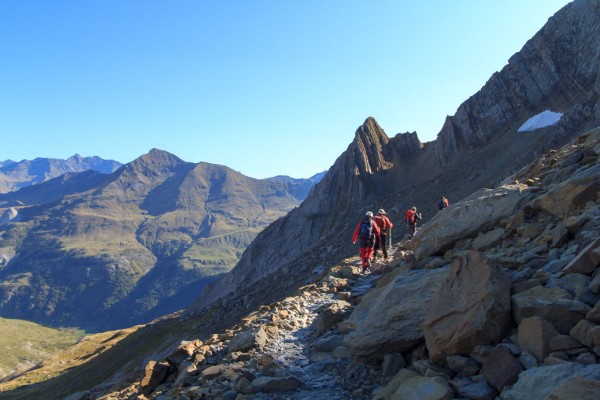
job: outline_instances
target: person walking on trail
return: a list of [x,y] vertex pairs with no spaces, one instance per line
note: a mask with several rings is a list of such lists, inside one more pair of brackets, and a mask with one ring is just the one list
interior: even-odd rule
[[443,196],[442,195],[440,199],[438,202],[438,210],[440,210],[440,211],[449,206],[449,203],[447,199]]
[[374,249],[374,259],[376,260],[378,256],[378,251],[381,247],[384,259],[384,260],[388,260],[389,256],[387,246],[387,230],[393,228],[393,224],[388,218],[384,209],[380,209],[374,219],[376,224],[379,227],[380,235],[376,237]]
[[417,213],[417,209],[414,205],[411,209],[407,210],[407,211],[405,215],[404,220],[406,222],[408,230],[409,230],[409,235],[408,239],[410,240],[415,235],[417,228],[416,230],[417,221],[422,219],[422,218],[421,214]]
[[367,269],[370,269],[371,265],[371,259],[373,256],[373,250],[376,237],[380,234],[378,225],[374,221],[374,217],[372,212],[368,210],[363,219],[358,224],[353,234],[352,243],[355,244],[358,238],[360,240],[359,244],[362,267],[362,272],[365,273]]

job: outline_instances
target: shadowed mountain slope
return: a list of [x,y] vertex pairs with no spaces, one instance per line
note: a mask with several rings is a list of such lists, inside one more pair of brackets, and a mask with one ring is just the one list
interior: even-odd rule
[[[516,54],[510,59],[509,64],[491,78],[481,90],[461,105],[455,116],[448,118],[435,141],[422,144],[415,133],[405,133],[389,138],[373,118],[368,118],[357,131],[354,140],[298,209],[294,210],[262,232],[245,252],[236,267],[222,280],[209,286],[189,310],[194,313],[216,300],[228,295],[242,303],[257,300],[236,293],[245,291],[250,283],[268,279],[273,281],[272,295],[284,293],[300,282],[284,278],[289,270],[298,271],[302,280],[312,275],[315,263],[334,262],[358,251],[350,242],[353,229],[365,211],[384,208],[396,226],[393,236],[397,240],[403,235],[402,218],[405,210],[416,204],[426,220],[436,213],[436,203],[441,193],[454,202],[483,187],[492,187],[547,150],[565,143],[575,133],[598,125],[600,120],[600,5],[598,1],[578,0],[564,7]],[[564,114],[558,124],[531,132],[524,133],[516,131],[527,119],[548,108]]]
[[234,266],[244,249],[265,226],[299,204],[303,198],[292,192],[306,182],[289,183],[281,179],[265,180],[252,179],[226,167],[205,163],[187,163],[166,152],[155,149],[107,176],[93,171],[65,175],[43,183],[0,196],[0,216],[4,216],[0,228],[0,312],[6,317],[35,320],[46,324],[83,326],[92,329],[104,329],[144,322],[187,306],[205,284]]

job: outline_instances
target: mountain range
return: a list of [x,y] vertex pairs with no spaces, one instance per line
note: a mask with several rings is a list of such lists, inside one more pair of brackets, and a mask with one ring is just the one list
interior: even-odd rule
[[33,160],[24,160],[17,162],[10,160],[0,161],[0,194],[14,191],[27,186],[43,182],[67,173],[80,172],[88,170],[92,170],[107,174],[111,173],[123,165],[115,160],[105,160],[97,156],[89,157],[84,157],[77,154],[65,160],[48,158],[37,158]]
[[299,204],[320,176],[304,180],[279,177],[262,180],[252,179],[226,167],[205,163],[188,163],[164,151],[155,149],[108,175],[96,171],[70,172],[38,184],[0,195],[0,311],[5,318],[25,319],[55,326],[75,326],[93,330],[103,330],[144,322],[187,306],[206,284],[235,265],[242,252],[260,230]]

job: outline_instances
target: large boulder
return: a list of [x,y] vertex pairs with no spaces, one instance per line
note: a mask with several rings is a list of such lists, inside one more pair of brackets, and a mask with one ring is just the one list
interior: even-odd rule
[[[566,362],[562,364],[537,367],[529,369],[521,373],[517,382],[509,389],[503,392],[503,400],[546,400],[550,398],[551,394],[565,383],[567,379],[579,378],[596,381],[600,380],[600,365],[596,364],[587,366],[577,363]],[[581,397],[573,397],[573,399],[578,399]],[[596,397],[590,397],[595,399]]]
[[446,278],[434,295],[424,321],[424,335],[431,359],[437,361],[449,355],[469,353],[476,345],[489,344],[499,341],[504,335],[511,321],[511,285],[507,274],[501,267],[492,264],[478,252],[469,252],[454,259]]
[[430,300],[448,273],[448,267],[430,270],[417,270],[392,272],[393,276],[388,283],[369,291],[347,320],[348,324],[353,326],[354,330],[345,336],[344,344],[356,355],[382,357],[387,353],[402,352],[410,349],[423,340],[423,324]]
[[456,242],[467,237],[476,236],[479,232],[483,232],[497,228],[497,223],[502,219],[514,215],[520,207],[528,193],[526,185],[505,185],[495,189],[481,189],[470,196],[437,214],[425,224],[412,240],[415,251],[416,259],[422,259],[437,253],[441,253],[449,248]]

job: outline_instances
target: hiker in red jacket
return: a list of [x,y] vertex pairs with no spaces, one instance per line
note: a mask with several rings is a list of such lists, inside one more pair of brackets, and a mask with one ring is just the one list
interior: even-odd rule
[[384,209],[380,209],[374,219],[376,224],[378,227],[380,232],[376,239],[374,249],[374,255],[375,261],[378,256],[378,251],[381,247],[384,256],[384,260],[388,260],[387,237],[387,229],[393,228],[393,225],[387,216]]
[[437,207],[438,205],[438,210],[440,210],[440,211],[449,206],[449,203],[447,199],[443,196],[442,195],[440,199],[438,202]]
[[362,272],[365,273],[367,269],[370,269],[371,265],[371,259],[373,256],[373,249],[376,237],[380,234],[378,225],[374,222],[373,213],[369,210],[358,224],[353,234],[352,243],[355,244],[357,239],[360,239],[359,245],[360,249],[360,254],[362,265]]
[[404,221],[406,222],[408,230],[409,230],[409,235],[408,240],[412,239],[412,238],[416,232],[416,227],[417,221],[422,219],[422,218],[421,214],[417,213],[417,208],[413,206],[411,209],[407,210],[406,215],[405,213]]

